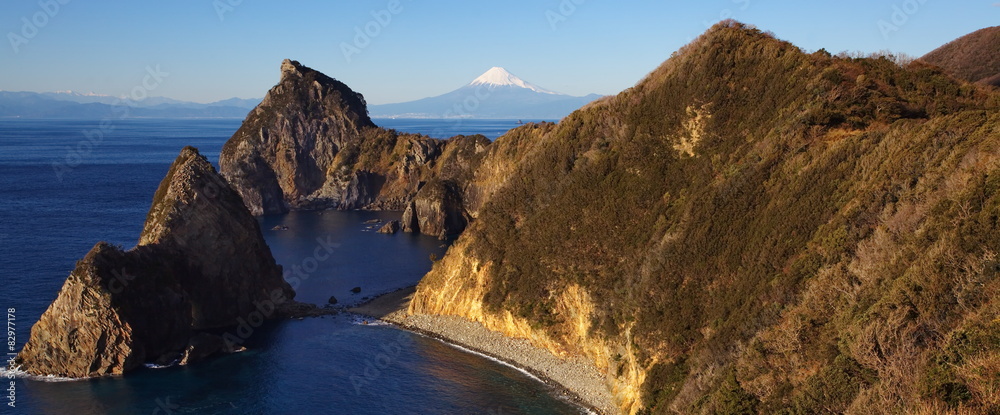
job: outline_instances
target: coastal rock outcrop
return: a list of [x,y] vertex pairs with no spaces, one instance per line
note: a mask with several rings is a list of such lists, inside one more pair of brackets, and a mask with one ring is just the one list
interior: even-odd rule
[[402,229],[406,232],[414,232],[437,236],[442,239],[460,234],[467,227],[473,216],[465,196],[474,185],[473,178],[475,172],[489,152],[492,144],[483,135],[457,136],[450,139],[447,146],[437,162],[435,173],[429,182],[425,183],[408,203],[401,219]]
[[282,306],[293,303],[294,291],[282,278],[282,269],[275,261],[263,238],[257,221],[245,207],[240,197],[196,149],[186,146],[175,161],[156,192],[137,246],[126,251],[101,241],[80,260],[65,282],[58,296],[32,328],[30,338],[15,360],[15,365],[29,374],[71,377],[92,377],[123,374],[147,362],[194,362],[224,349],[223,338],[208,331],[237,325],[238,320],[252,316],[267,319],[282,316]]
[[[421,208],[410,213],[426,223],[423,227],[403,227],[409,231],[418,231],[436,236],[457,234],[463,230],[470,214],[461,202],[471,172],[491,142],[483,136],[460,136],[444,140],[379,128],[369,119],[364,97],[340,82],[294,61],[286,60],[281,64],[281,80],[268,93],[260,105],[249,113],[242,126],[226,143],[220,156],[220,170],[242,197],[248,208],[255,215],[282,213],[291,210],[348,209],[392,210],[401,211],[417,200]],[[436,187],[422,191],[426,184],[449,182],[447,193]]]
[[[374,127],[367,114],[363,97],[342,83],[290,60],[282,62],[280,83],[269,91],[261,103],[249,113],[242,126],[225,145],[220,156],[220,170],[239,193],[252,213],[256,215],[288,212],[289,208],[307,208],[328,205],[347,208],[365,204],[369,189],[376,184],[369,181],[370,177],[351,171],[330,171],[339,153],[342,157],[336,161],[347,162],[342,151],[360,138],[364,129]],[[313,195],[321,189],[328,190],[324,196]]]
[[384,234],[394,234],[398,232],[401,228],[400,221],[396,220],[392,220],[385,223],[377,232]]
[[404,212],[401,221],[405,232],[421,233],[438,237],[442,239],[461,233],[468,224],[469,219],[462,201],[460,190],[454,182],[445,182],[434,180],[421,188]]

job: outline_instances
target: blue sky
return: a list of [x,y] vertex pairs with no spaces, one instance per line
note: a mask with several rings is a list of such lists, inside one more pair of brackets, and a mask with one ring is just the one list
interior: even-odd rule
[[[995,0],[818,0],[800,1],[750,0],[671,1],[550,0],[460,1],[381,0],[291,1],[237,0],[122,1],[102,0],[6,0],[0,3],[0,32],[5,35],[0,48],[0,91],[46,91],[67,90],[122,95],[141,84],[149,66],[168,74],[149,95],[204,102],[234,97],[260,97],[277,82],[281,59],[292,58],[341,80],[365,95],[370,104],[406,101],[448,92],[466,83],[493,66],[502,66],[529,82],[568,94],[613,94],[631,86],[682,46],[724,17],[751,23],[809,51],[824,48],[832,52],[889,50],[919,56],[955,38],[981,28],[1000,24],[1000,7]],[[372,36],[357,37],[366,27]]]

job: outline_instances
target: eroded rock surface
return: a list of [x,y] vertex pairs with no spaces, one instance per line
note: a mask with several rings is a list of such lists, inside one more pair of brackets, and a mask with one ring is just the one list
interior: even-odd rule
[[14,363],[30,374],[72,377],[91,377],[122,374],[147,362],[168,362],[179,358],[182,363],[202,359],[223,349],[222,337],[202,331],[237,325],[239,320],[258,315],[265,319],[281,316],[283,305],[293,303],[294,292],[282,277],[282,269],[275,261],[261,234],[257,221],[245,207],[240,197],[194,148],[185,147],[156,191],[138,246],[127,251],[103,242],[99,243],[76,265],[55,300],[32,328],[31,337]]
[[340,82],[294,61],[285,60],[281,68],[281,81],[268,92],[262,103],[249,114],[241,127],[225,145],[220,156],[220,169],[244,200],[251,213],[258,215],[283,213],[290,210],[355,209],[402,211],[417,200],[419,209],[413,212],[424,224],[420,227],[403,227],[408,231],[418,231],[436,236],[457,234],[463,230],[471,214],[462,201],[473,172],[491,142],[483,136],[459,136],[444,140],[379,128],[369,119],[364,97]]

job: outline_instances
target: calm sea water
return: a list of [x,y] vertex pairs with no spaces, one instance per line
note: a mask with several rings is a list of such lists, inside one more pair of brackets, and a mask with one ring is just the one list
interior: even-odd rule
[[447,138],[461,134],[467,135],[476,134],[481,134],[491,139],[495,139],[509,130],[516,127],[522,123],[544,121],[542,120],[506,120],[451,119],[440,120],[436,119],[388,119],[380,118],[372,120],[376,124],[385,128],[395,129],[402,132],[406,132],[423,134],[433,138]]
[[[247,342],[249,351],[188,366],[142,370],[121,378],[66,382],[16,381],[16,408],[5,407],[4,413],[33,414],[466,414],[572,414],[580,411],[557,397],[546,386],[509,367],[440,342],[383,325],[366,325],[348,314],[333,317],[277,322],[256,330]],[[76,261],[100,239],[128,247],[135,245],[154,190],[183,145],[194,145],[215,163],[222,145],[240,124],[240,120],[120,120],[102,131],[98,121],[1,120],[0,131],[0,309],[16,308],[16,348],[23,346],[31,327],[55,296]],[[292,214],[262,218],[262,230],[279,264],[301,269],[297,300],[322,304],[332,295],[345,302],[415,284],[430,267],[429,254],[441,255],[446,248],[435,238],[406,234],[387,236],[372,232],[363,222],[372,219],[393,219],[400,215],[392,212],[328,212]],[[464,121],[462,128],[449,121],[416,120],[409,126],[403,119],[379,123],[401,131],[425,133],[460,127],[465,134],[482,133],[493,139],[510,126],[499,121]],[[327,260],[314,259],[319,238],[338,247]],[[269,231],[275,225],[289,226],[287,231]],[[349,293],[353,286],[363,287],[360,295]]]

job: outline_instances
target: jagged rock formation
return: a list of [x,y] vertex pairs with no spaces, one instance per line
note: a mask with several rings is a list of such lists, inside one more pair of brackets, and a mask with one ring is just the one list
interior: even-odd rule
[[281,267],[276,264],[261,234],[257,221],[247,210],[239,196],[194,148],[185,147],[156,191],[138,246],[126,251],[102,242],[98,244],[76,265],[55,300],[32,328],[30,338],[14,363],[29,374],[74,377],[90,377],[122,374],[147,362],[192,362],[220,351],[224,344],[222,337],[202,331],[238,325],[238,319],[277,318],[283,305],[293,304],[294,291],[283,279]]
[[1000,25],[995,27],[985,28],[964,36],[936,49],[920,58],[921,61],[941,67],[958,78],[973,82],[1000,87]]
[[[470,214],[460,202],[463,183],[451,183],[465,170],[472,170],[469,160],[484,151],[490,142],[483,137],[459,137],[445,141],[378,128],[369,119],[363,96],[351,90],[344,84],[294,61],[282,62],[280,83],[270,90],[261,104],[249,114],[241,127],[225,145],[220,156],[220,170],[241,195],[250,211],[256,215],[282,213],[289,210],[352,209],[404,210],[427,183],[445,181],[452,191],[446,192],[425,191],[420,205],[428,208],[414,213],[425,222],[424,228],[410,227],[406,231],[419,231],[437,236],[457,234],[463,230]],[[443,213],[430,209],[431,205],[441,208]],[[427,199],[436,196],[447,197],[440,200]]]
[[[562,354],[587,355],[604,371],[623,412],[678,413],[939,413],[958,408],[978,413],[1000,412],[994,373],[1000,373],[1000,178],[1000,92],[960,82],[920,61],[902,68],[893,59],[833,57],[823,51],[810,54],[753,28],[727,20],[687,46],[633,88],[591,104],[555,125],[524,126],[494,141],[461,194],[474,221],[420,284],[409,309],[413,313],[458,315]],[[411,217],[403,226],[423,226]]]
[[385,223],[377,232],[384,234],[394,234],[398,232],[401,228],[400,221],[396,220],[392,220]]
[[220,156],[220,170],[243,198],[248,208],[255,215],[287,212],[289,207],[296,208],[322,207],[324,203],[343,208],[361,207],[371,202],[372,193],[382,184],[366,172],[336,168],[350,163],[349,154],[342,154],[337,167],[334,160],[342,150],[360,137],[364,129],[374,127],[366,112],[363,96],[350,90],[347,86],[320,73],[304,67],[293,61],[285,60],[281,66],[281,80],[249,114],[241,127],[225,145]]
[[440,157],[435,175],[423,185],[406,207],[401,221],[403,230],[409,232],[418,232],[443,238],[461,233],[467,226],[474,213],[471,206],[466,200],[466,196],[472,183],[472,178],[488,148],[490,142],[482,136],[457,136],[448,140],[448,145]]

